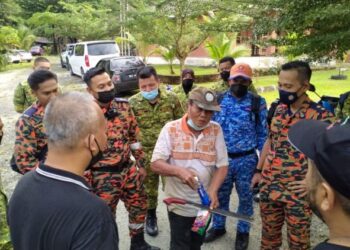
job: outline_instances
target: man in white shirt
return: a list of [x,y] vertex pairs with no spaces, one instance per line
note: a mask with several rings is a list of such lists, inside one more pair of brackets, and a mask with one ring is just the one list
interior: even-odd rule
[[[175,197],[189,200],[200,203],[200,198],[196,190],[197,186],[196,177],[202,182],[209,195],[211,202],[210,207],[215,209],[218,205],[217,191],[226,177],[228,162],[227,151],[221,127],[217,122],[210,121],[214,111],[220,111],[220,107],[217,102],[215,92],[202,87],[198,87],[190,92],[187,113],[180,119],[167,123],[163,128],[158,138],[157,143],[153,152],[151,168],[155,173],[166,176],[165,185],[165,192],[167,197]],[[193,250],[200,249],[203,242],[203,237],[196,233],[190,231],[199,209],[185,205],[172,205],[168,207],[168,211],[171,233],[171,238],[170,249]]]

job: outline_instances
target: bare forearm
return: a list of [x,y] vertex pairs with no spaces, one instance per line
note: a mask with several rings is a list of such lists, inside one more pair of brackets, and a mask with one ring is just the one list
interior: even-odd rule
[[209,188],[211,191],[216,192],[218,191],[224,181],[227,174],[228,168],[226,165],[225,167],[221,167],[216,169],[212,178]]

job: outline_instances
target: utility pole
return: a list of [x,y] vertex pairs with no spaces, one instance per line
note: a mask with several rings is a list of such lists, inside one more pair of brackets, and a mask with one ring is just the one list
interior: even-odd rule
[[125,24],[127,20],[128,2],[128,0],[120,0],[120,15],[119,20],[121,25],[120,30],[120,37],[122,38],[121,45],[121,55],[125,56],[126,55],[130,55],[130,45],[128,41],[128,37],[126,27],[125,29]]

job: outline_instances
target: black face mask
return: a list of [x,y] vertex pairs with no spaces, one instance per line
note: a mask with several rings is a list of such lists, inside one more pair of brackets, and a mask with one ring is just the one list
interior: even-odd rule
[[233,94],[237,97],[240,98],[246,95],[248,91],[248,86],[247,86],[240,84],[234,84],[230,86],[230,89]]
[[108,91],[98,92],[97,91],[98,97],[98,99],[97,99],[100,103],[104,103],[105,104],[111,102],[115,97],[115,90],[114,88]]
[[227,82],[230,75],[230,71],[222,71],[220,74],[221,77],[223,81]]
[[91,157],[91,159],[87,167],[86,166],[86,170],[89,170],[90,169],[98,162],[103,158],[103,154],[98,143],[96,139],[94,139],[99,151],[98,152],[96,155],[93,155],[93,153],[90,149]]
[[280,89],[279,90],[279,98],[282,103],[288,105],[290,105],[296,102],[303,94],[300,96],[298,96],[298,92],[302,87],[295,92],[291,92]]
[[192,79],[184,79],[182,82],[182,86],[184,91],[186,94],[187,95],[191,90],[193,86],[194,80]]

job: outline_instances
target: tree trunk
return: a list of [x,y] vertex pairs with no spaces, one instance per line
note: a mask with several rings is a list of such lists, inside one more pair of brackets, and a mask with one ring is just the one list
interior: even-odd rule
[[179,64],[180,68],[180,76],[181,74],[185,64],[185,61],[186,57],[184,58],[179,58],[180,66]]
[[171,75],[175,75],[175,73],[173,67],[173,61],[170,61],[169,63],[170,71]]

